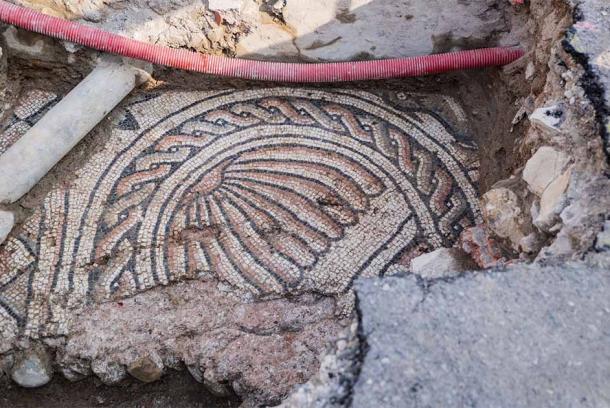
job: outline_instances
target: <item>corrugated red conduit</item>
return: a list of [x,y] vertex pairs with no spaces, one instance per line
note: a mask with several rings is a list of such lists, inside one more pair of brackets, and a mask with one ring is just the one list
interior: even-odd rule
[[517,59],[523,55],[523,51],[517,48],[490,48],[414,57],[366,61],[310,64],[306,63],[285,63],[248,60],[208,55],[141,42],[85,25],[50,16],[0,0],[0,20],[4,22],[24,29],[106,52],[175,68],[211,74],[245,79],[286,82],[326,82],[349,81],[418,76],[458,70],[479,68],[504,65]]

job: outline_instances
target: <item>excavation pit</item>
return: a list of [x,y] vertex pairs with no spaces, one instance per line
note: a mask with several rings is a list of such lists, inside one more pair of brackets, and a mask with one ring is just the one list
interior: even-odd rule
[[[606,186],[602,177],[605,160],[595,110],[579,82],[584,70],[560,44],[571,21],[568,5],[536,2],[540,8],[493,11],[511,14],[516,34],[529,51],[523,59],[504,67],[415,78],[333,84],[291,84],[222,79],[155,66],[152,80],[134,91],[20,201],[0,208],[15,217],[15,226],[0,247],[0,388],[19,377],[19,369],[37,359],[37,367],[54,380],[32,393],[9,384],[0,405],[25,406],[49,393],[74,393],[74,406],[88,406],[97,394],[99,405],[168,404],[168,397],[201,392],[201,397],[182,398],[173,406],[220,406],[278,404],[305,383],[312,388],[340,354],[350,368],[326,376],[340,383],[337,400],[347,404],[366,352],[366,333],[361,332],[356,280],[408,276],[424,291],[438,283],[448,284],[466,274],[537,260],[549,263],[596,254],[595,262],[603,263]],[[8,36],[7,107],[2,117],[0,155],[16,142],[88,72],[95,55],[86,49],[67,54],[62,44],[14,30]],[[319,57],[325,47],[312,47],[303,55],[266,55],[272,48],[245,56],[300,60]],[[433,52],[480,43],[439,35]],[[244,52],[228,40],[237,26],[228,25],[225,39],[231,52]],[[497,33],[487,33],[485,45],[497,45]],[[42,51],[32,60],[24,44]],[[342,13],[341,25],[358,16]],[[147,394],[158,383],[162,393]],[[582,203],[588,193],[595,204]]]

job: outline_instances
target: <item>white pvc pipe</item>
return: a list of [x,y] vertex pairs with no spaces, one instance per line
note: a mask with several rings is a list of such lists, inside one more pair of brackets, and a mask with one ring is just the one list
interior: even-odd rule
[[137,76],[141,71],[137,68],[122,62],[113,62],[107,61],[101,63],[80,83],[46,114],[22,137],[0,156],[0,203],[13,203],[25,194],[43,177],[91,130],[136,86]]

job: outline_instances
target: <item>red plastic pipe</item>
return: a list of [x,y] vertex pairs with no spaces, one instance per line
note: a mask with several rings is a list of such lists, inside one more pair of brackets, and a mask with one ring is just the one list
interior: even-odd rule
[[181,49],[176,49],[138,41],[82,24],[50,16],[0,0],[0,20],[24,29],[106,52],[175,68],[223,76],[255,80],[290,82],[326,82],[349,81],[417,76],[440,73],[451,71],[504,65],[517,59],[523,55],[523,51],[517,48],[491,48],[414,57],[354,62],[319,63],[314,64],[269,62],[231,58],[201,54]]

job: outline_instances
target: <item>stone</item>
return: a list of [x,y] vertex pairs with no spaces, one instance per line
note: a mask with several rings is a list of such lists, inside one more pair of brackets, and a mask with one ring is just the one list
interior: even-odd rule
[[492,231],[500,238],[508,239],[515,250],[519,250],[519,242],[527,235],[529,220],[521,207],[521,201],[517,195],[510,189],[503,187],[498,188],[494,188],[483,195],[481,199],[481,208],[483,217]]
[[567,203],[567,198],[565,193],[570,181],[570,172],[566,171],[565,173],[558,177],[548,185],[541,196],[539,209],[537,217],[534,220],[534,224],[543,231],[548,231],[559,221],[558,216],[565,207]]
[[26,193],[93,128],[135,87],[138,70],[122,63],[106,61],[100,64],[78,85],[50,110],[24,135],[0,156],[0,203],[13,203]]
[[597,234],[597,236],[595,244],[595,248],[599,251],[606,251],[610,249],[610,220],[606,220],[604,224],[603,228],[601,232]]
[[60,367],[61,372],[67,380],[74,382],[79,381],[85,378],[90,376],[92,374],[91,365],[86,361],[82,360],[78,360],[67,365]]
[[536,259],[543,261],[553,260],[555,262],[559,259],[567,259],[581,256],[594,247],[599,232],[608,216],[608,210],[610,206],[610,179],[604,174],[591,178],[588,174],[577,171],[572,171],[571,180],[567,192],[567,205],[560,213],[561,227],[554,242],[540,253]]
[[35,348],[24,352],[18,356],[15,363],[12,368],[11,375],[12,380],[23,387],[30,388],[40,387],[46,384],[51,380],[53,372],[48,354],[42,348]]
[[537,232],[532,232],[526,236],[519,242],[519,246],[522,252],[529,254],[534,254],[538,252],[541,248],[544,242],[541,236]]
[[130,364],[127,369],[128,373],[140,381],[147,383],[156,381],[161,378],[164,368],[163,362],[159,355],[155,352],[151,352],[146,356],[137,359]]
[[203,383],[203,372],[199,366],[195,364],[189,364],[188,363],[187,368],[188,371],[195,380],[200,383]]
[[530,122],[544,130],[550,132],[558,132],[565,119],[564,107],[561,105],[555,105],[538,108],[529,116]]
[[527,183],[530,190],[540,197],[550,183],[558,177],[565,171],[570,159],[565,153],[561,152],[550,146],[542,146],[536,152],[527,162],[523,171],[523,178]]
[[463,407],[467,406],[524,408],[587,407],[606,407],[610,398],[610,336],[608,323],[610,319],[610,269],[591,267],[584,263],[572,263],[556,267],[543,267],[537,264],[515,266],[501,270],[463,275],[449,282],[442,281],[424,288],[414,276],[358,280],[355,285],[359,301],[361,332],[368,348],[363,360],[359,377],[352,391],[352,407]]
[[104,384],[109,385],[115,385],[119,383],[125,379],[127,375],[127,372],[124,366],[120,363],[97,359],[91,362],[91,368],[93,372]]
[[0,210],[0,245],[4,241],[14,226],[15,220],[14,214],[10,211]]
[[203,384],[206,389],[212,394],[218,397],[226,397],[232,394],[231,388],[227,385],[220,382],[217,378],[212,370],[205,370],[203,373]]
[[507,260],[503,257],[502,251],[495,239],[490,236],[490,231],[484,225],[479,225],[474,227],[468,228],[463,231],[458,241],[458,246],[467,253],[469,254],[479,268],[485,269],[500,265]]
[[459,248],[440,248],[431,252],[418,256],[411,261],[411,272],[425,279],[432,279],[450,277],[456,276],[465,271],[474,269],[476,266],[470,257],[464,251]]

